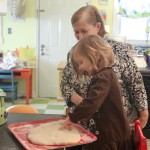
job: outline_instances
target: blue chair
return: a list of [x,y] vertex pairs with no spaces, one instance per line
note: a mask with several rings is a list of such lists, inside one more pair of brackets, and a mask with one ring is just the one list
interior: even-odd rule
[[14,100],[17,99],[17,82],[14,82],[14,79],[13,70],[2,70],[4,69],[0,70],[0,89],[2,89],[6,94],[5,98],[7,99],[11,98],[12,99],[12,103],[14,103]]

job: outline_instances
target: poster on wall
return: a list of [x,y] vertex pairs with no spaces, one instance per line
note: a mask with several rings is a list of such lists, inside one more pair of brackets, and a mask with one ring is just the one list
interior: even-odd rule
[[105,9],[101,9],[103,10],[100,10],[100,13],[103,19],[104,23],[105,24],[106,24],[107,14],[107,13]]

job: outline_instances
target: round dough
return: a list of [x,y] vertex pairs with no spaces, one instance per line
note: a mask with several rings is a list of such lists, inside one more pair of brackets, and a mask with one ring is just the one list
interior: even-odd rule
[[28,134],[28,140],[32,142],[33,144],[46,145],[62,145],[73,144],[78,143],[81,139],[80,133],[79,132],[76,128],[72,126],[71,129],[66,129],[63,127],[64,121],[65,120],[60,120],[58,121],[51,122],[49,123],[45,123],[40,125],[36,127],[31,129]]

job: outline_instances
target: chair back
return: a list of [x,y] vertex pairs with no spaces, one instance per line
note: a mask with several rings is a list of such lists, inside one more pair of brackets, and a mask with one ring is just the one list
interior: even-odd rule
[[27,105],[14,105],[9,107],[5,110],[9,113],[24,113],[35,114],[39,114],[39,111],[35,108],[33,106]]
[[0,79],[13,79],[13,70],[2,70],[4,69],[0,70]]
[[135,150],[148,150],[147,140],[145,136],[143,135],[141,127],[140,122],[141,121],[137,120],[135,122],[135,131],[134,136]]
[[[11,81],[12,88],[14,88],[14,81],[13,70],[0,70],[0,79],[9,79],[7,80]],[[8,83],[8,82],[7,81],[7,83]]]
[[3,90],[6,94],[6,98],[11,98],[12,100],[13,103],[15,98],[16,100],[17,98],[17,84],[18,83],[14,82],[14,75],[13,70],[7,70],[1,69],[0,72],[0,88],[3,89]]

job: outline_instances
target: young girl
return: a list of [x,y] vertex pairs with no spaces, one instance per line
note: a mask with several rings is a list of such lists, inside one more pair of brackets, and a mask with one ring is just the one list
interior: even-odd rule
[[127,118],[124,112],[121,93],[118,80],[112,68],[111,68],[114,62],[114,57],[113,52],[110,46],[97,35],[90,35],[80,40],[75,46],[74,50],[72,54],[72,61],[74,69],[78,76],[84,75],[88,75],[91,79],[90,85],[89,85],[86,97],[77,105],[73,113],[70,113],[68,118],[66,120],[64,126],[68,129],[72,123],[76,123],[81,120],[86,119],[87,123],[90,117],[90,119],[92,126],[96,126],[92,132],[97,136],[97,141],[89,144],[83,145],[83,150],[131,150],[132,148],[130,138],[130,132],[129,123]]

